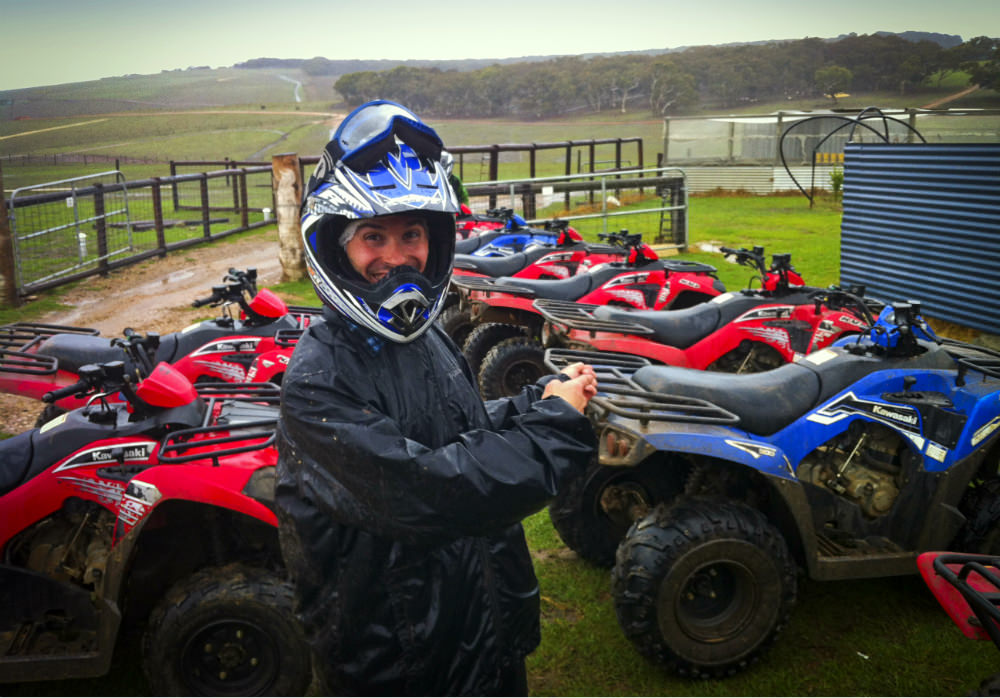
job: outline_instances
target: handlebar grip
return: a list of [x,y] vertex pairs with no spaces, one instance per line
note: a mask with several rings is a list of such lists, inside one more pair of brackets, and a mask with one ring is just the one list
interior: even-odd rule
[[215,296],[212,296],[207,298],[201,299],[197,299],[193,301],[191,305],[196,308],[209,304],[217,300]]
[[43,402],[48,403],[53,403],[59,400],[73,395],[87,389],[89,385],[88,381],[81,380],[74,384],[45,393],[42,397]]

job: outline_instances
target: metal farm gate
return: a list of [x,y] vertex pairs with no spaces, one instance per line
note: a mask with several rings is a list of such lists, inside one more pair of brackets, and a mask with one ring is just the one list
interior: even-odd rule
[[841,284],[865,284],[869,294],[886,301],[919,300],[928,316],[995,334],[1000,333],[1000,144],[884,144],[850,143],[845,146],[843,209],[841,236]]

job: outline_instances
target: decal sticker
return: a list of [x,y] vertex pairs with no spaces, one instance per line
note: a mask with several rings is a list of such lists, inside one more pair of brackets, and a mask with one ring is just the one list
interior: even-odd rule
[[670,281],[665,282],[658,295],[657,300],[657,306],[663,303],[670,297]]
[[115,462],[136,463],[149,462],[156,448],[156,442],[144,441],[123,443],[89,449],[76,454],[56,468],[55,473],[75,468]]
[[68,476],[61,476],[56,478],[60,483],[70,487],[83,494],[88,494],[109,505],[113,505],[119,502],[124,492],[125,487],[123,483],[95,478]]
[[243,382],[246,378],[246,370],[241,366],[224,362],[217,362],[200,360],[193,363],[202,367],[209,373],[213,373],[221,377],[228,379],[233,382]]
[[606,286],[606,288],[613,288],[613,287],[646,283],[649,277],[649,273],[643,273],[641,274],[634,274],[621,276],[610,281]]
[[838,353],[830,349],[823,349],[812,353],[804,357],[803,360],[816,365],[820,365],[838,356]]
[[858,398],[853,392],[849,392],[820,408],[809,415],[806,420],[825,425],[832,424],[851,415],[860,414],[880,422],[904,431],[920,435],[920,424],[919,413],[911,407],[882,403]]
[[136,525],[142,518],[148,514],[163,496],[156,486],[139,480],[134,479],[129,482],[124,494],[119,511],[119,519],[125,526],[126,532]]
[[636,290],[628,289],[609,289],[609,295],[619,298],[633,305],[640,307],[645,306],[645,299],[642,293]]
[[740,327],[739,329],[756,337],[758,337],[783,349],[790,350],[790,340],[787,331],[779,328],[767,327]]
[[925,452],[927,456],[939,462],[943,462],[947,456],[947,450],[936,443],[928,441],[926,450]]
[[759,308],[751,310],[736,318],[733,322],[737,323],[761,320],[767,320],[780,319],[791,316],[793,310],[793,306],[771,306],[769,307]]
[[39,433],[43,433],[64,423],[67,418],[69,413],[64,413],[49,421],[40,428]]
[[690,280],[684,277],[678,279],[679,283],[695,289],[698,289],[702,286],[698,283]]
[[977,430],[973,435],[971,439],[971,445],[976,446],[1000,427],[1000,417],[997,417],[992,420]]
[[777,449],[773,447],[757,444],[750,442],[742,442],[728,439],[724,443],[732,447],[747,453],[756,459],[762,457],[774,457],[777,453]]
[[262,338],[241,338],[237,339],[224,339],[211,342],[201,347],[191,354],[192,357],[201,356],[208,354],[219,353],[238,353],[255,352]]

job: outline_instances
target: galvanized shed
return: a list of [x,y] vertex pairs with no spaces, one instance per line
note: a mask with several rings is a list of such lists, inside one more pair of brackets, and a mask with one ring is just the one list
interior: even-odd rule
[[891,144],[848,143],[845,147],[843,211],[841,234],[841,284],[865,284],[870,295],[886,300],[920,300],[926,315],[994,334],[1000,333],[1000,144]]

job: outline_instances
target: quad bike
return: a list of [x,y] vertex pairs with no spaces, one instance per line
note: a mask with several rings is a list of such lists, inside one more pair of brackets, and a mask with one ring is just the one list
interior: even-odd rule
[[[772,369],[823,347],[848,334],[860,333],[870,325],[872,307],[880,309],[878,301],[863,299],[864,289],[817,289],[787,283],[791,268],[789,255],[774,255],[769,273],[780,281],[766,284],[774,290],[751,289],[720,295],[705,303],[677,311],[628,311],[609,306],[600,306],[543,299],[536,300],[534,306],[546,322],[542,332],[546,347],[565,347],[583,350],[616,352],[644,357],[655,363],[735,373],[749,373]],[[502,350],[500,345],[483,360],[481,381],[501,384],[521,371],[543,366],[543,345],[514,341]],[[740,249],[737,254],[743,262],[755,262],[756,255]]]
[[527,225],[523,218],[517,215],[509,208],[488,209],[485,214],[476,214],[466,205],[462,203],[460,212],[456,217],[456,231],[457,241],[474,239],[497,230],[510,229]]
[[[967,638],[978,640],[991,640],[996,648],[1000,649],[1000,556],[933,551],[923,553],[917,557],[917,564],[924,581],[951,619]],[[967,695],[991,696],[1000,693],[1000,672],[982,680],[977,691]]]
[[790,264],[790,255],[774,255],[771,267],[766,267],[762,248],[734,250],[723,248],[740,263],[755,268],[761,288],[749,288],[737,293],[725,293],[700,304],[676,310],[635,310],[612,306],[539,298],[532,305],[545,321],[538,340],[517,336],[497,344],[483,357],[478,376],[484,396],[510,395],[547,372],[544,363],[544,348],[560,346],[585,350],[612,351],[643,356],[655,362],[704,369],[740,373],[768,370],[848,333],[857,332],[866,327],[866,309],[854,295],[833,290],[812,289],[801,285],[801,278]]
[[[46,399],[53,401],[70,392],[88,395],[87,406],[66,413],[45,425],[0,442],[0,683],[93,677],[108,673],[117,640],[143,630],[142,664],[153,695],[303,695],[311,680],[309,653],[294,615],[292,589],[284,574],[273,505],[274,472],[277,455],[273,442],[280,390],[273,384],[208,383],[197,387],[168,364],[159,363],[150,375],[137,383],[121,361],[80,368],[78,384],[53,391]],[[123,401],[107,399],[121,392]]]
[[[563,280],[542,279],[454,277],[452,285],[461,293],[460,310],[466,314],[465,339],[462,350],[477,376],[484,358],[489,351],[505,340],[524,339],[539,343],[544,320],[533,305],[537,298],[546,298],[568,302],[602,305],[611,304],[639,309],[680,308],[698,304],[724,293],[725,289],[713,266],[682,260],[660,260],[654,251],[642,242],[641,235],[623,231],[599,236],[610,244],[622,248],[626,255],[624,261],[603,263]],[[535,376],[524,374],[520,386],[544,374],[539,370]],[[494,394],[489,390],[482,393],[487,399],[509,393]],[[448,325],[444,328],[455,338]]]
[[[221,316],[163,336],[153,333],[144,337],[127,327],[122,338],[105,338],[93,329],[22,322],[0,327],[0,391],[40,399],[45,394],[76,382],[81,366],[119,360],[125,362],[130,372],[148,370],[161,361],[170,363],[192,382],[211,381],[242,382],[251,378],[259,382],[280,382],[295,342],[303,329],[321,311],[317,308],[288,306],[270,290],[256,288],[256,270],[240,271],[231,268],[224,279],[230,283],[213,287],[211,296],[193,301],[193,307],[210,306],[224,308]],[[40,424],[64,410],[81,406],[83,402],[72,393],[46,408]],[[136,365],[129,350],[133,345],[145,350],[136,354],[146,365]]]
[[552,371],[580,359],[596,365],[600,391],[587,408],[598,434],[598,462],[564,488],[550,507],[550,516],[563,541],[586,559],[606,563],[614,550],[613,596],[620,627],[641,653],[656,658],[680,675],[718,677],[733,674],[757,660],[785,625],[796,599],[799,568],[816,581],[913,574],[919,553],[943,549],[1000,554],[1000,352],[935,337],[914,302],[887,306],[867,334],[842,339],[793,363],[763,373],[735,375],[649,364],[643,358],[612,355],[614,361],[600,365],[607,355],[550,349],[547,359]]

